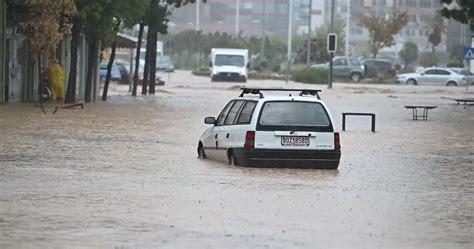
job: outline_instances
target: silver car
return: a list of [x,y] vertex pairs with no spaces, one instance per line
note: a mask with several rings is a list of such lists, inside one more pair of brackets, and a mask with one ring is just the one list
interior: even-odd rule
[[449,69],[443,68],[428,68],[421,71],[413,73],[399,74],[396,77],[396,81],[401,84],[414,85],[427,85],[450,86],[458,86],[466,84],[466,77],[453,71]]
[[[333,58],[333,76],[337,77],[350,78],[354,82],[359,82],[364,77],[365,73],[365,67],[357,58],[337,56]],[[314,68],[320,68],[329,69],[329,63],[324,63],[322,64],[315,64],[310,67]]]

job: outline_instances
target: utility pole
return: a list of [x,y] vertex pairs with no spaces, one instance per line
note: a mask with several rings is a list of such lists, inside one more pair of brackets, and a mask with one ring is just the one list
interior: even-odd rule
[[347,0],[347,12],[346,29],[345,46],[345,56],[349,56],[349,41],[350,29],[351,11],[350,13],[351,5],[351,0]]
[[235,33],[236,37],[238,37],[240,32],[239,24],[240,18],[240,0],[236,0],[236,16],[235,29]]
[[[329,69],[329,84],[328,88],[330,89],[332,88],[333,74],[333,61],[334,53],[332,52],[330,52]],[[331,33],[334,33],[334,18],[335,4],[335,0],[332,0],[331,13],[330,27]]]
[[196,15],[195,26],[195,30],[198,31],[200,30],[200,1],[202,0],[196,0]]
[[292,32],[293,6],[293,0],[289,0],[289,5],[288,32],[287,52],[287,59],[286,78],[286,83],[288,83],[289,79],[289,75],[291,66],[291,62],[292,46]]
[[263,8],[262,18],[261,25],[261,37],[262,41],[261,46],[261,50],[260,55],[261,53],[261,58],[265,57],[264,56],[265,44],[265,9],[266,5],[265,0],[262,0]]
[[309,0],[309,6],[308,23],[308,33],[307,50],[307,66],[309,66],[311,62],[310,60],[311,52],[311,43],[312,21],[312,0]]

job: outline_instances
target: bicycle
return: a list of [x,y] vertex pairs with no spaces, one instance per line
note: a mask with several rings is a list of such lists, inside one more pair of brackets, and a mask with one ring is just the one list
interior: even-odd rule
[[[38,100],[41,111],[45,114],[47,113],[46,110],[46,109],[51,102],[52,102],[51,98],[52,92],[48,85],[48,83],[46,80],[42,80],[39,87],[38,92]],[[56,112],[56,108],[53,112],[54,113]]]

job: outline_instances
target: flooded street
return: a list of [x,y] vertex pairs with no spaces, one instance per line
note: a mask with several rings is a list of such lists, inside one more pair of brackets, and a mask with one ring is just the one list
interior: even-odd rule
[[[189,72],[176,72],[156,96],[127,97],[128,86],[113,86],[107,103],[87,104],[84,110],[63,110],[45,115],[31,104],[0,104],[0,248],[474,248],[474,106],[457,105],[447,98],[474,96],[466,93],[465,88],[377,85],[338,84],[331,91],[324,86],[268,81],[249,81],[246,86],[303,88],[321,87],[323,99],[331,110],[337,129],[341,130],[341,112],[372,112],[377,114],[376,133],[370,133],[370,118],[348,116],[345,132],[341,133],[342,157],[338,171],[287,169],[269,169],[234,167],[221,163],[197,159],[196,146],[201,133],[207,126],[202,122],[205,116],[216,116],[230,99],[239,95],[238,83],[211,83],[208,78],[192,76]],[[430,111],[428,121],[413,121],[411,110],[406,110],[403,105],[437,105],[437,109]]]

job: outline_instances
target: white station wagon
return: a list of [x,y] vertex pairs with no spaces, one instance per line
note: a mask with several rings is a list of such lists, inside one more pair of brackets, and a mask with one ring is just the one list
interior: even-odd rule
[[[271,167],[317,168],[326,169],[337,169],[340,160],[341,152],[339,133],[334,131],[333,121],[327,107],[320,98],[319,94],[320,90],[296,89],[264,89],[242,88],[243,92],[239,97],[230,101],[224,108],[217,118],[211,117],[205,118],[205,123],[212,125],[201,135],[197,149],[199,158],[227,162],[232,165]],[[288,92],[287,95],[264,96],[262,91],[275,91]],[[294,97],[290,92],[299,92]]]

